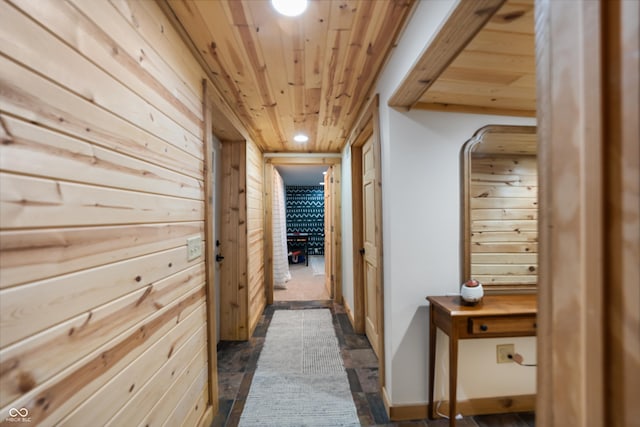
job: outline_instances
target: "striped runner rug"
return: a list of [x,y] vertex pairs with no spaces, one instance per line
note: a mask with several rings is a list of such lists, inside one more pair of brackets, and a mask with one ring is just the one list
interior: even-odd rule
[[263,427],[306,426],[324,426],[328,427],[347,426],[360,426],[355,405],[353,401],[347,376],[343,363],[333,325],[330,309],[313,309],[311,310],[279,310],[275,311],[267,332],[264,345],[258,360],[257,366],[239,424],[240,427],[259,426]]

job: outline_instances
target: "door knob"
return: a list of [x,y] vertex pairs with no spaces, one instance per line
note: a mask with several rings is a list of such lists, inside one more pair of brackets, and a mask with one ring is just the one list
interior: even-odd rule
[[222,262],[220,261],[224,260],[224,256],[217,254],[216,257],[216,261],[218,262]]
[[359,251],[360,254],[363,255],[365,254],[365,248],[361,248]]

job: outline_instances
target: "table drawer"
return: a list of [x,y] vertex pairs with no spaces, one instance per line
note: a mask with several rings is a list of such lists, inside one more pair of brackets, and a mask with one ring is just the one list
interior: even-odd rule
[[488,335],[495,336],[499,336],[536,335],[536,318],[534,314],[530,316],[505,316],[483,317],[475,317],[469,319],[469,334],[476,336]]

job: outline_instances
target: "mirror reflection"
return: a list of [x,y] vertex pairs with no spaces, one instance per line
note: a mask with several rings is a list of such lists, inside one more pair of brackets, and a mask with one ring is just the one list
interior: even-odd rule
[[488,293],[497,293],[534,291],[537,284],[538,258],[538,181],[536,128],[532,126],[488,126],[481,129],[462,148],[462,203],[463,207],[462,236],[463,259],[462,280],[476,279],[481,282]]

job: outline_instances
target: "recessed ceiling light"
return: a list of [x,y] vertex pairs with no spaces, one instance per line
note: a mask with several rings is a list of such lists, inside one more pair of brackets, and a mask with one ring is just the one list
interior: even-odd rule
[[280,14],[291,17],[297,16],[303,13],[307,9],[308,0],[271,0],[272,5]]
[[298,134],[293,137],[294,141],[301,143],[307,142],[309,139],[309,137],[307,135],[303,134]]

